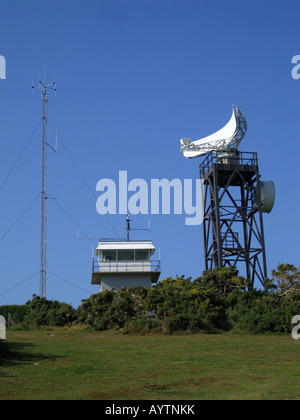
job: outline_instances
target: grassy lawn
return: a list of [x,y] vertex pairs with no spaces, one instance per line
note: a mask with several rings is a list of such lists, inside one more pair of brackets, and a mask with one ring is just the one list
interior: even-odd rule
[[124,335],[117,333],[91,332],[69,328],[27,332],[7,332],[7,341],[15,351],[15,356],[7,360],[0,360],[0,400],[15,399],[36,399],[53,400],[57,399],[154,400],[255,399],[300,399],[300,341],[293,340],[291,336],[258,336],[223,334],[217,335],[150,335],[146,336]]

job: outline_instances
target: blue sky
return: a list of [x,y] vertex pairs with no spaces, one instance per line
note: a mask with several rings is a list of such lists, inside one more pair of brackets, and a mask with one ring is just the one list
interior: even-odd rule
[[[47,298],[60,300],[78,306],[81,300],[98,291],[97,286],[90,285],[92,246],[90,241],[77,241],[76,224],[91,238],[125,236],[125,215],[112,215],[107,218],[98,214],[95,207],[96,185],[99,179],[110,178],[117,182],[119,170],[128,170],[128,179],[141,178],[149,182],[153,178],[198,178],[200,160],[185,160],[179,150],[181,137],[201,138],[221,128],[230,119],[233,103],[240,107],[248,121],[248,131],[239,149],[258,152],[261,178],[274,181],[276,188],[276,202],[272,213],[264,215],[264,220],[269,274],[281,261],[299,265],[299,183],[300,81],[291,78],[292,57],[300,53],[299,2],[271,0],[218,1],[186,0],[53,0],[34,1],[0,0],[0,54],[6,58],[6,80],[0,80],[0,186],[41,118],[41,100],[39,91],[31,91],[31,80],[37,82],[46,67],[47,81],[57,80],[57,95],[49,93],[48,116],[48,142],[54,145],[56,128],[73,159],[59,141],[57,154],[48,148],[48,192],[54,199],[48,199]],[[41,124],[27,147],[0,191],[1,214],[0,238],[13,226],[0,242],[0,304],[22,304],[39,292],[39,274],[13,287],[40,270],[40,199],[36,200],[18,222],[14,223],[41,190]],[[162,278],[184,274],[195,278],[204,271],[202,226],[185,226],[185,215],[141,215],[134,217],[132,227],[145,227],[151,218],[151,233],[136,233],[133,237],[151,239],[161,251],[162,265]],[[87,186],[75,166],[74,161],[84,176]]]

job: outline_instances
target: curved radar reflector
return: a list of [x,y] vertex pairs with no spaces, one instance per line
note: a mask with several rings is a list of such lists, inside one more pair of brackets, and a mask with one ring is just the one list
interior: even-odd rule
[[207,154],[213,151],[229,151],[237,149],[247,130],[247,123],[244,116],[238,107],[234,105],[231,118],[227,124],[221,129],[211,135],[192,142],[191,139],[187,138],[181,139],[181,150],[186,158],[192,158]]
[[260,194],[261,198],[262,210],[265,213],[269,213],[272,211],[275,201],[275,187],[273,182],[271,181],[260,181]]

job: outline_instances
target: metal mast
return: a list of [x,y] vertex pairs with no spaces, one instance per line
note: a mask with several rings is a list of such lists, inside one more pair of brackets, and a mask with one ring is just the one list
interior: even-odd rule
[[146,231],[150,232],[150,219],[148,223],[148,228],[136,228],[132,229],[130,226],[130,222],[132,221],[129,214],[127,214],[126,223],[127,237],[127,241],[131,240],[130,239],[129,237],[130,233],[131,230],[140,231]]
[[47,90],[50,89],[56,91],[56,85],[55,81],[47,85],[44,78],[44,83],[39,80],[38,86],[32,85],[32,88],[37,87],[41,89],[42,95],[42,120],[43,124],[42,135],[42,174],[41,197],[41,242],[40,247],[41,251],[40,262],[40,297],[46,297],[46,279],[47,271],[46,266],[47,258],[46,260],[47,240],[46,230],[47,218],[47,176],[47,108],[48,98],[47,94]]

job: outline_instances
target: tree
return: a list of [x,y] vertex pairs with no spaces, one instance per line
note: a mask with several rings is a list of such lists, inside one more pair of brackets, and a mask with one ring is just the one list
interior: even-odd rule
[[238,275],[238,270],[232,266],[226,267],[218,267],[214,269],[211,269],[204,271],[202,276],[195,280],[195,282],[200,282],[209,286],[219,291],[223,296],[227,296],[232,294],[236,291],[243,291],[250,288],[251,284],[249,280],[243,277]]
[[33,299],[25,303],[28,309],[27,313],[25,316],[23,323],[25,327],[55,326],[64,326],[73,321],[76,316],[76,312],[71,305],[65,303],[61,303],[57,301],[50,301],[45,298],[40,298],[39,296],[33,295]]
[[294,292],[296,293],[300,293],[300,268],[297,269],[294,265],[290,264],[279,264],[276,271],[274,268],[272,271],[272,281],[277,285],[277,289],[280,295],[284,296],[285,295],[290,294]]
[[123,328],[128,323],[146,314],[147,313],[145,300],[149,289],[139,286],[127,288],[123,286],[117,293],[113,289],[104,291],[93,295],[88,299],[82,302],[82,304],[77,311],[79,322],[89,325],[96,330],[104,330],[112,328]]

